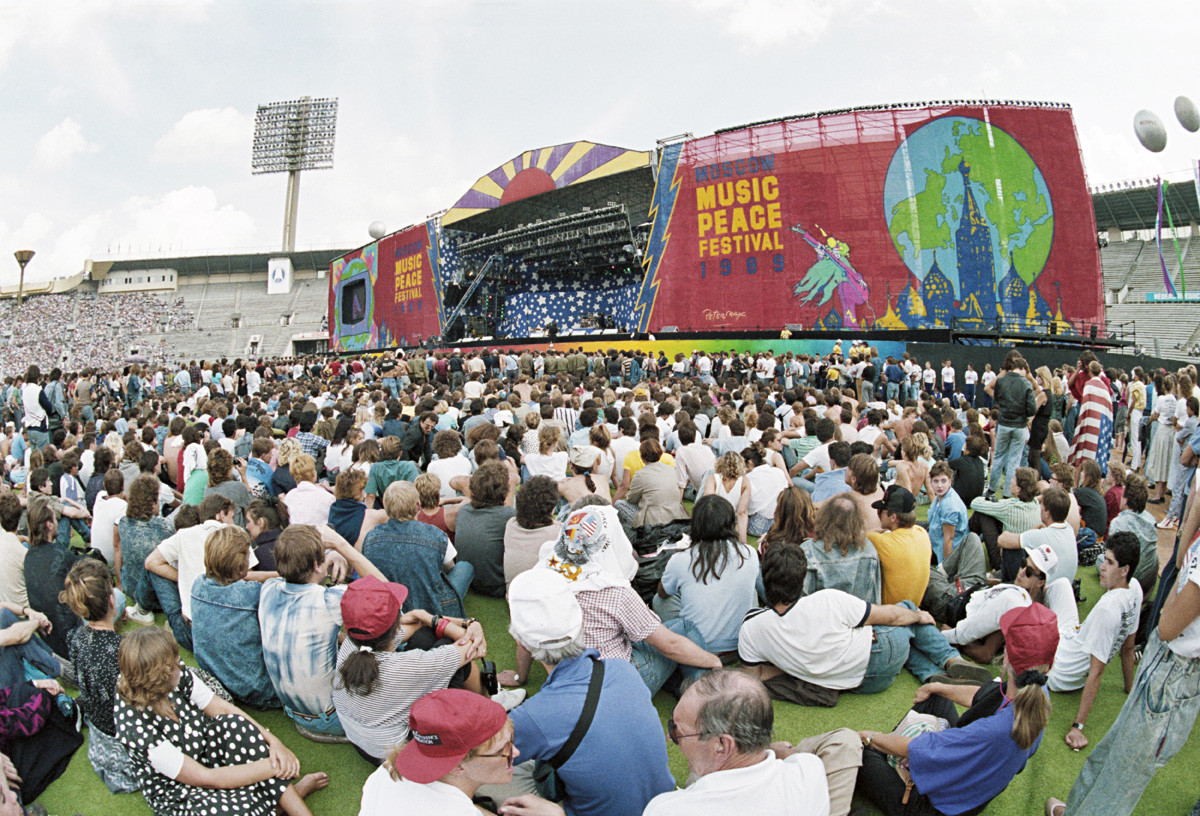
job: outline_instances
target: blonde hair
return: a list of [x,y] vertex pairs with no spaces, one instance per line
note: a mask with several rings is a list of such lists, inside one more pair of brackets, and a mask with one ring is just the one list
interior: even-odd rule
[[313,457],[306,453],[300,453],[293,457],[289,464],[289,472],[293,478],[297,483],[304,482],[316,482],[316,472],[315,461]]
[[[1028,750],[1043,732],[1048,722],[1052,709],[1051,703],[1040,684],[1030,682],[1018,688],[1013,697],[1013,726],[1011,732],[1012,739],[1023,750]],[[1050,667],[1043,665],[1037,669],[1045,672]]]
[[718,458],[714,464],[714,470],[719,477],[730,479],[736,479],[744,475],[746,471],[745,462],[740,453],[728,452]]
[[212,532],[206,540],[204,550],[204,562],[206,575],[221,586],[226,586],[244,578],[249,568],[249,553],[252,543],[249,534],[241,528],[233,525],[227,525]]
[[431,473],[423,473],[416,478],[413,483],[419,497],[419,502],[422,509],[434,510],[439,506],[441,487],[441,481],[437,474]]
[[303,449],[299,442],[294,438],[287,438],[280,444],[277,459],[277,466],[286,466],[298,455],[303,453]]
[[396,481],[388,486],[383,496],[383,506],[389,517],[398,521],[408,521],[414,519],[420,507],[420,499],[416,488],[412,483],[405,481]]
[[170,632],[155,626],[146,626],[123,637],[118,653],[119,675],[116,687],[118,695],[129,705],[138,709],[148,709],[164,717],[171,717],[175,713],[168,696],[175,687],[172,681],[173,668],[180,665],[178,645]]

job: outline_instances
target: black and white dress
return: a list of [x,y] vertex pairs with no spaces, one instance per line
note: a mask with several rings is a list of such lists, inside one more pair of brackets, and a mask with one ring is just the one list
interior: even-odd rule
[[214,692],[184,667],[178,686],[168,697],[178,718],[176,722],[147,709],[136,709],[119,698],[115,711],[117,737],[129,752],[146,800],[156,816],[273,816],[289,782],[273,778],[235,789],[201,789],[176,781],[187,756],[210,768],[242,765],[269,757],[269,746],[259,731],[249,720],[237,715],[210,717],[202,711],[212,700]]

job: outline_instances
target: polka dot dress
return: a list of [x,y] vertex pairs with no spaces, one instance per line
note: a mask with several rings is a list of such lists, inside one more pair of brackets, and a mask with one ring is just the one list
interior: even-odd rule
[[273,816],[289,782],[273,778],[236,789],[222,790],[193,787],[170,778],[152,768],[148,751],[165,740],[180,749],[185,755],[210,768],[241,765],[269,757],[269,747],[256,727],[244,718],[237,716],[209,717],[190,700],[194,678],[185,668],[176,689],[168,697],[180,721],[175,722],[149,710],[136,709],[119,698],[115,708],[117,737],[129,752],[146,801],[156,816]]

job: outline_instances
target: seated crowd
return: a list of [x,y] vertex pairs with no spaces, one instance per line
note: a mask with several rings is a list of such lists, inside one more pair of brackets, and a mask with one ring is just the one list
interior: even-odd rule
[[[1156,770],[1184,745],[1200,699],[1200,504],[1188,497],[1200,448],[1193,369],[1152,379],[1175,401],[1147,400],[1144,374],[1104,371],[1088,352],[1073,366],[1033,371],[1017,351],[959,381],[949,360],[940,371],[856,345],[848,356],[693,354],[691,358],[618,353],[480,351],[336,359],[236,360],[72,374],[31,367],[5,384],[0,553],[0,813],[19,813],[59,776],[88,733],[87,759],[111,792],[141,791],[154,813],[308,814],[307,795],[330,784],[326,773],[301,774],[298,756],[245,709],[282,709],[301,737],[345,746],[375,768],[361,792],[362,815],[408,812],[605,815],[760,812],[847,816],[856,792],[887,814],[978,814],[1036,754],[1050,717],[1049,691],[1079,694],[1072,728],[1058,736],[1078,751],[1108,663],[1119,658],[1127,700],[1118,721],[1094,750],[1065,803],[1051,799],[1050,814],[1130,813]],[[905,719],[773,742],[775,703],[834,707],[842,694],[880,694],[906,670],[921,684]],[[469,616],[473,595],[507,600],[515,664],[497,670],[481,622]],[[1170,495],[1180,545],[1159,578],[1158,528],[1146,506]],[[1095,568],[1104,594],[1080,617],[1079,575]],[[679,790],[668,766],[667,739],[685,755],[693,783]],[[651,698],[662,689],[678,699],[664,731]],[[528,695],[535,662],[549,679]],[[1167,727],[1163,709],[1189,721]]]

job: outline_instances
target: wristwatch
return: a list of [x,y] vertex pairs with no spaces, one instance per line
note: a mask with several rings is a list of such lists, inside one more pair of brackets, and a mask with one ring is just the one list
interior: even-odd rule
[[472,623],[477,623],[480,621],[475,618],[465,618],[462,625],[464,629],[468,628]]
[[1085,731],[1084,730],[1084,723],[1076,722],[1072,723],[1072,728],[1081,732]]

